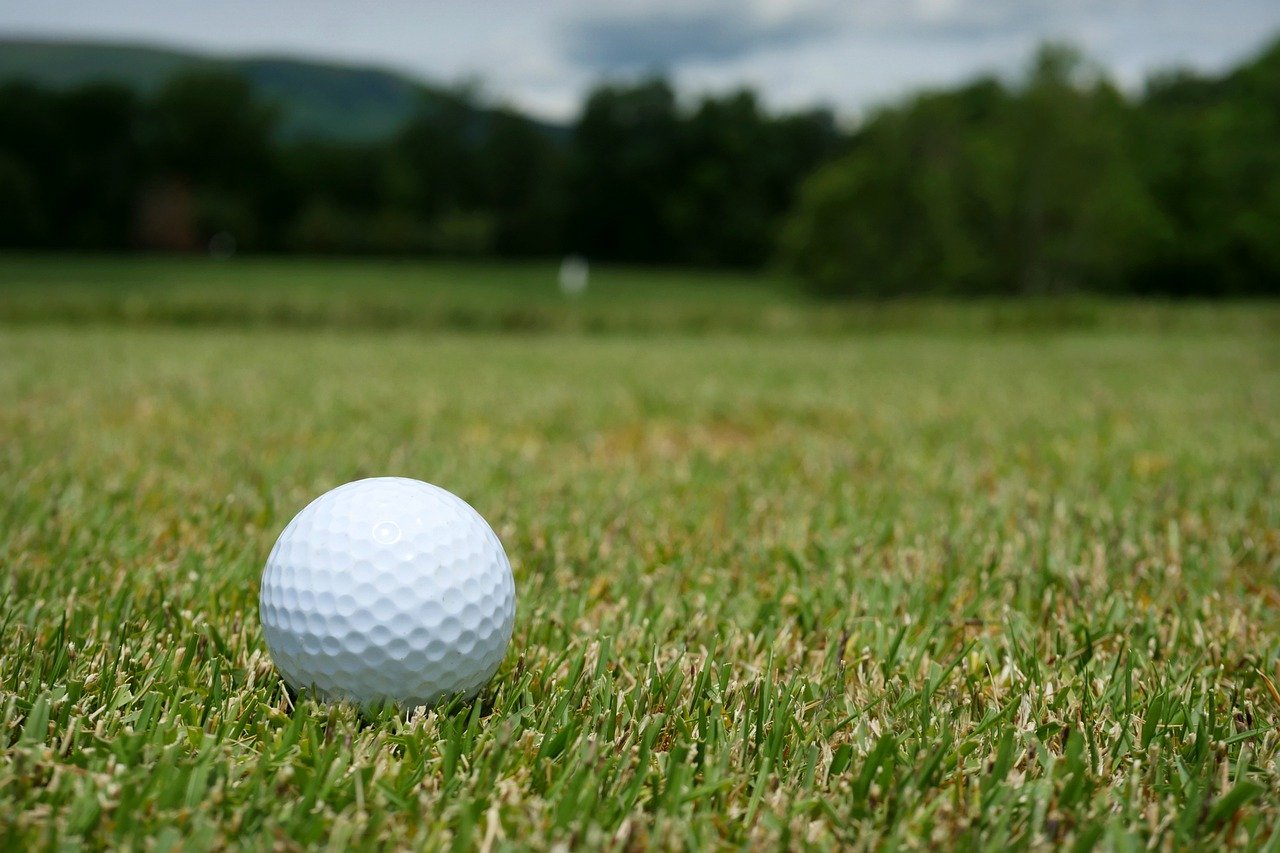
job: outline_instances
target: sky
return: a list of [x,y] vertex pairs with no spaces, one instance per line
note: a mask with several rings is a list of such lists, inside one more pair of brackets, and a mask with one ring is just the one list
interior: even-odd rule
[[669,74],[685,92],[721,91],[749,84],[777,109],[824,104],[850,117],[919,88],[951,85],[982,73],[1013,73],[1026,65],[1037,44],[1046,40],[1068,41],[1081,48],[1126,87],[1135,88],[1153,71],[1184,65],[1215,72],[1239,61],[1280,33],[1280,0],[655,0],[142,0],[40,0],[0,0],[0,35],[139,41],[233,55],[270,53],[386,66],[435,83],[479,81],[489,95],[549,119],[571,119],[589,87],[603,79],[625,79],[656,71]]

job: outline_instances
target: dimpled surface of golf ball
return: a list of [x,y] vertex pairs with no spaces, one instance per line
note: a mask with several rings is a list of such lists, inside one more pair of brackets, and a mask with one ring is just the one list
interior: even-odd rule
[[259,612],[268,648],[284,680],[298,692],[370,706],[389,701],[404,708],[434,704],[455,695],[473,696],[491,679],[504,655],[514,627],[515,591],[510,563],[494,531],[472,507],[448,491],[420,481],[403,478],[373,478],[345,484],[317,498],[294,517],[274,545],[262,577]]

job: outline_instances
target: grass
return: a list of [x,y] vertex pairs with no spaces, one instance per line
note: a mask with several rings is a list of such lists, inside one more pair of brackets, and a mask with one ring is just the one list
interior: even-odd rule
[[[483,846],[961,846],[1268,847],[1280,839],[1280,356],[1274,307],[1115,306],[1116,314],[1165,318],[1126,330],[1099,305],[1100,323],[1064,331],[955,334],[911,326],[873,335],[742,326],[709,336],[658,325],[728,293],[728,278],[693,294],[628,272],[651,325],[625,332],[622,318],[587,336],[556,320],[539,335],[444,331],[436,324],[376,328],[332,314],[318,331],[265,322],[45,314],[14,319],[14,304],[38,305],[14,269],[40,271],[52,305],[94,305],[149,286],[126,280],[127,262],[72,262],[9,259],[0,361],[0,847]],[[258,575],[275,536],[309,498],[342,481],[386,472],[421,477],[461,493],[493,523],[513,560],[519,596],[515,639],[498,676],[476,703],[362,720],[351,708],[289,702],[264,647],[256,613]],[[745,317],[783,303],[812,318],[826,310],[764,287],[725,309]],[[341,265],[298,300],[358,305],[338,282],[359,277],[357,265]],[[469,270],[506,295],[531,268]],[[277,265],[288,289],[323,267]],[[385,285],[385,299],[427,300]],[[601,317],[624,318],[625,309],[601,302]],[[155,262],[203,277],[205,266]]]
[[556,265],[314,259],[238,259],[223,263],[180,257],[60,257],[0,255],[0,322],[9,325],[95,325],[258,328],[661,335],[719,333],[825,336],[892,331],[961,334],[1061,331],[1221,332],[1224,328],[1280,336],[1280,311],[1267,302],[1190,303],[1176,304],[1147,301],[1102,301],[1080,298],[951,301],[922,299],[841,303],[806,300],[796,283],[775,274],[595,267],[587,293],[567,301],[556,287]]

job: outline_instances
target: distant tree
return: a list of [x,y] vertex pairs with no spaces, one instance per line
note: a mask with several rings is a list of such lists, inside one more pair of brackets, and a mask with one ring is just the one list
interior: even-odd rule
[[38,178],[27,165],[10,154],[0,149],[0,198],[5,200],[0,206],[0,247],[30,248],[44,244],[48,239],[47,213],[41,202]]
[[494,222],[493,247],[501,255],[546,255],[559,251],[565,206],[563,187],[565,163],[562,151],[543,129],[515,111],[501,108],[491,113],[484,138],[475,154],[481,197],[485,208],[492,211]]
[[271,214],[284,190],[273,141],[278,112],[255,98],[247,80],[234,74],[195,72],[177,76],[164,85],[150,104],[143,127],[150,171],[149,180],[157,194],[170,195],[183,187],[194,196],[193,226],[201,242],[214,233],[230,232],[241,246],[268,243],[275,218]]
[[768,124],[753,93],[745,91],[721,98],[707,97],[680,126],[680,141],[676,171],[672,177],[668,207],[675,253],[681,259],[707,265],[724,263],[759,264],[768,256],[772,239],[771,160],[773,155]]
[[0,85],[0,198],[5,199],[0,212],[0,243],[12,246],[101,249],[125,246],[127,241],[135,188],[142,162],[137,137],[139,102],[131,90],[115,85],[96,84],[61,92],[41,90],[27,84]]
[[1088,68],[1074,50],[1053,45],[1041,49],[1029,80],[1014,103],[1012,149],[1017,165],[1013,240],[1009,248],[1017,253],[1015,292],[1038,293],[1080,289],[1116,290],[1165,226],[1157,206],[1142,181],[1127,133],[1129,107],[1115,88],[1097,70]]
[[61,98],[60,123],[67,147],[65,159],[61,165],[62,187],[58,200],[64,231],[63,238],[75,247],[98,250],[126,246],[130,238],[130,226],[136,201],[136,188],[144,167],[144,157],[139,138],[138,125],[142,107],[136,95],[125,87],[112,84],[98,84],[73,90]]
[[572,135],[567,186],[570,209],[565,240],[568,248],[594,258],[654,262],[671,259],[674,235],[668,204],[678,165],[678,120],[675,92],[666,80],[652,79],[633,86],[602,86],[590,94]]
[[954,89],[921,94],[870,114],[852,134],[842,131],[828,111],[778,114],[746,90],[682,100],[664,78],[601,86],[590,93],[571,129],[548,128],[511,109],[487,106],[475,86],[423,98],[414,118],[390,139],[354,144],[281,137],[275,111],[242,76],[200,72],[175,76],[149,98],[112,84],[57,90],[0,82],[0,248],[101,249],[136,247],[223,252],[230,246],[255,250],[527,256],[567,253],[623,262],[758,266],[779,256],[817,292],[839,295],[956,294],[1042,294],[1069,291],[1212,295],[1280,294],[1280,46],[1280,40],[1226,75],[1173,72],[1152,79],[1140,97],[1126,97],[1074,50],[1044,47],[1019,82],[982,79]]
[[278,118],[273,108],[256,100],[248,81],[234,73],[194,72],[177,76],[164,85],[150,104],[147,126],[147,140],[155,168],[184,176],[197,184],[234,188],[246,187],[271,166],[272,136]]
[[[316,210],[343,211],[367,217],[386,209],[409,210],[412,189],[396,185],[392,158],[387,145],[361,144],[342,144],[308,141],[283,147],[278,157],[283,178],[291,204],[289,218],[303,216],[306,210],[314,216]],[[348,249],[355,252],[355,245]]]
[[0,86],[0,196],[4,201],[0,206],[0,246],[30,248],[57,245],[58,237],[55,223],[59,210],[54,196],[63,141],[59,128],[57,97],[28,83],[10,83]]
[[[874,117],[854,139],[849,154],[810,178],[784,234],[783,255],[818,291],[831,294],[887,295],[916,292],[942,292],[969,287],[991,276],[991,257],[982,251],[982,235],[1000,230],[991,190],[1007,167],[998,149],[987,150],[969,135],[970,117],[964,107],[971,96],[933,95],[919,97],[908,108],[886,111]],[[986,196],[975,191],[986,184]]]
[[1280,294],[1280,142],[1280,43],[1278,39],[1256,59],[1222,78],[1211,79],[1185,72],[1162,76],[1150,82],[1136,126],[1142,175],[1152,195],[1159,199],[1169,225],[1160,242],[1137,271],[1131,287],[1145,293],[1235,295],[1252,294]]
[[700,99],[691,109],[682,109],[669,82],[654,78],[631,86],[607,85],[592,92],[575,129],[569,157],[567,244],[591,256],[619,260],[753,266],[763,263],[774,253],[777,230],[802,178],[837,151],[844,141],[830,113],[819,111],[779,117],[768,115],[750,90]]
[[806,187],[785,233],[783,257],[819,291],[834,294],[894,295],[915,293],[1030,294],[1085,289],[1117,290],[1165,228],[1159,209],[1142,181],[1128,137],[1129,107],[1115,89],[1068,50],[1050,46],[1040,53],[1026,82],[1012,91],[989,79],[955,91],[925,95],[873,116],[855,138],[848,156],[815,174]]
[[706,97],[681,124],[679,154],[668,206],[677,259],[707,265],[760,266],[774,253],[776,236],[782,217],[794,200],[794,190],[800,181],[839,147],[840,137],[830,114],[812,113],[776,118],[765,114],[753,92],[745,90],[722,97]]
[[424,103],[417,114],[392,142],[393,169],[401,175],[403,200],[419,215],[430,220],[472,207],[479,197],[475,150],[481,129],[475,124],[475,113],[464,100],[433,100]]

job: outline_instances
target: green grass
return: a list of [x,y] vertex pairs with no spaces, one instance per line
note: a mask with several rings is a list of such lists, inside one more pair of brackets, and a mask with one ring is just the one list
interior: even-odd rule
[[[165,276],[134,282],[138,262],[8,260],[0,282],[0,484],[0,847],[407,846],[1018,846],[1107,842],[1116,848],[1277,844],[1280,807],[1280,356],[1274,307],[1089,306],[1099,322],[1054,333],[990,333],[997,305],[957,307],[958,327],[847,335],[820,322],[827,309],[764,285],[724,308],[743,317],[714,335],[691,335],[682,320],[733,292],[734,281],[617,271],[648,323],[625,332],[626,307],[600,298],[598,335],[555,319],[538,334],[462,333],[430,321],[430,304],[485,303],[463,280],[506,309],[546,272],[535,268],[386,267],[439,281],[443,296],[390,286],[381,268],[364,269],[379,299],[419,305],[418,326],[348,323],[359,265],[249,264],[244,303],[326,305],[320,330],[271,321],[32,313],[37,289],[64,308],[137,298],[241,301],[188,283],[174,292],[160,278],[227,276],[206,265],[151,261]],[[311,497],[344,480],[389,472],[428,479],[461,494],[491,521],[512,557],[520,600],[511,652],[478,702],[423,714],[362,719],[350,708],[290,702],[264,648],[256,611],[259,572],[276,534]],[[802,317],[798,331],[748,321],[782,304]],[[553,295],[532,296],[558,319]],[[1124,316],[1162,318],[1122,329]]]
[[669,335],[726,332],[791,336],[918,331],[967,334],[1076,330],[1241,332],[1280,335],[1280,311],[1273,302],[1165,303],[1146,301],[1105,302],[1084,298],[950,301],[921,299],[871,302],[823,302],[806,299],[797,284],[780,275],[595,267],[586,294],[567,300],[558,290],[555,262],[514,264],[271,258],[239,258],[223,263],[180,257],[53,257],[0,255],[0,323],[257,328],[403,330],[431,331]]

